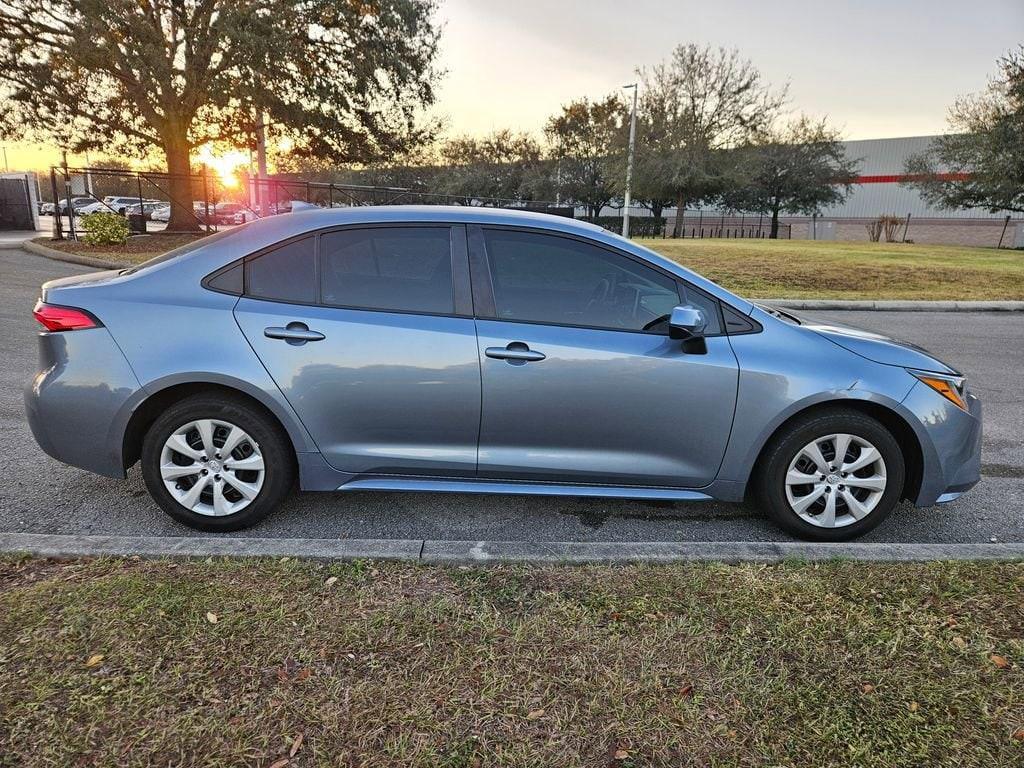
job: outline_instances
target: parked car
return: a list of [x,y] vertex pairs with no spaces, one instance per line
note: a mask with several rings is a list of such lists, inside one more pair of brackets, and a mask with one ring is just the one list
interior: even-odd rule
[[[76,214],[80,213],[81,209],[94,203],[96,198],[82,196],[71,198],[70,204],[72,209]],[[68,211],[68,199],[64,198],[59,200],[56,206],[58,208],[61,215],[67,215]]]
[[137,196],[133,197],[125,196],[105,196],[102,201],[96,201],[89,205],[82,208],[78,211],[79,215],[85,216],[98,212],[110,212],[125,215],[129,207],[138,204],[139,200]]
[[166,203],[154,209],[150,214],[150,220],[160,222],[168,222],[170,218],[171,206]]
[[955,499],[980,480],[981,404],[958,371],[919,348],[877,334],[815,322],[749,302],[646,248],[589,224],[555,216],[489,209],[395,206],[299,211],[224,231],[128,270],[101,272],[47,282],[33,313],[41,324],[39,370],[25,392],[28,419],[39,446],[59,461],[115,478],[137,462],[152,498],[177,521],[206,531],[230,531],[252,525],[277,507],[293,487],[323,491],[440,491],[614,497],[652,500],[743,500],[749,493],[776,522],[796,536],[832,542],[862,535],[885,519],[903,497],[922,507]]
[[258,218],[255,213],[243,204],[230,202],[216,204],[216,220],[218,224],[235,225],[244,223]]
[[133,205],[128,206],[125,210],[125,215],[137,215],[141,212],[146,220],[150,220],[154,212],[164,207],[168,207],[164,201],[154,200],[144,200],[141,207],[137,202]]
[[51,202],[44,202],[39,204],[39,215],[53,215],[55,211],[56,207],[55,203]]

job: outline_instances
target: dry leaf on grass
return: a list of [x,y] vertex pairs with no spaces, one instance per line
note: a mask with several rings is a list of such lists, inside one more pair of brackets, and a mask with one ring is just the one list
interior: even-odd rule
[[919,709],[919,704],[917,701],[913,701],[908,705],[910,712],[917,712]]
[[693,684],[688,682],[680,686],[679,695],[682,697],[690,697],[693,692]]
[[294,757],[298,752],[302,745],[304,738],[304,734],[300,733],[295,739],[289,751],[289,757]]
[[86,662],[86,667],[91,668],[95,667],[102,663],[105,658],[103,654],[95,654],[90,656]]
[[991,661],[996,667],[1001,668],[1005,668],[1009,667],[1009,661],[1005,657],[998,654],[992,653],[989,657]]
[[1024,726],[1023,726],[1014,731],[1011,737],[1015,740],[1024,742]]
[[861,689],[864,694],[869,694],[875,691],[875,685],[868,683],[862,683]]
[[211,612],[207,612],[205,617],[207,621],[211,624],[216,624],[220,618],[215,613]]
[[955,636],[952,641],[956,646],[962,649],[966,648],[967,644],[966,640],[960,636]]
[[290,760],[287,758],[282,758],[275,761],[268,766],[268,768],[283,768],[289,764]]
[[527,715],[527,720],[536,720],[544,716],[545,711],[542,707],[541,709],[531,710]]
[[335,584],[338,580],[338,576],[331,576],[327,578],[324,584],[329,587]]
[[614,754],[614,760],[626,760],[629,756],[629,751],[622,749],[617,749]]

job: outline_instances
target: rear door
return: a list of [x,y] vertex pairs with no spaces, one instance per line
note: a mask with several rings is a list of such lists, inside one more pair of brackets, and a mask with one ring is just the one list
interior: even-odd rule
[[245,336],[304,423],[328,462],[339,470],[356,473],[474,475],[480,410],[480,376],[463,227],[422,225],[343,228],[290,241],[246,261],[245,294],[234,311]]
[[[480,476],[566,482],[697,487],[710,483],[717,474],[729,438],[738,387],[738,365],[722,326],[717,301],[648,264],[585,239],[522,229],[469,228],[482,378],[482,411],[479,458]],[[667,316],[680,303],[694,304],[706,314],[709,335],[700,350],[669,338]]]

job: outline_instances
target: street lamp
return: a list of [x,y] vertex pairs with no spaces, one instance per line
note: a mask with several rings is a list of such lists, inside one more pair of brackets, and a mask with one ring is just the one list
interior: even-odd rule
[[634,83],[623,87],[623,89],[633,89],[633,94],[628,149],[623,215],[622,236],[629,238],[629,222],[631,198],[631,186],[634,158],[638,84]]
[[9,168],[7,154],[7,149],[5,145],[0,145],[0,150],[1,148],[3,152],[4,170],[5,173],[9,172]]

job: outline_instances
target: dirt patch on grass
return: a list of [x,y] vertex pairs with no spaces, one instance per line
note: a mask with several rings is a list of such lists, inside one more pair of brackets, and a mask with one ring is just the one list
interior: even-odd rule
[[1024,746],[1014,735],[1024,724],[1024,565],[991,563],[716,565],[604,568],[444,568],[378,563],[78,561],[7,560],[0,567],[0,764],[35,765],[266,765],[291,755],[289,765],[452,766],[907,765],[1020,765]]

